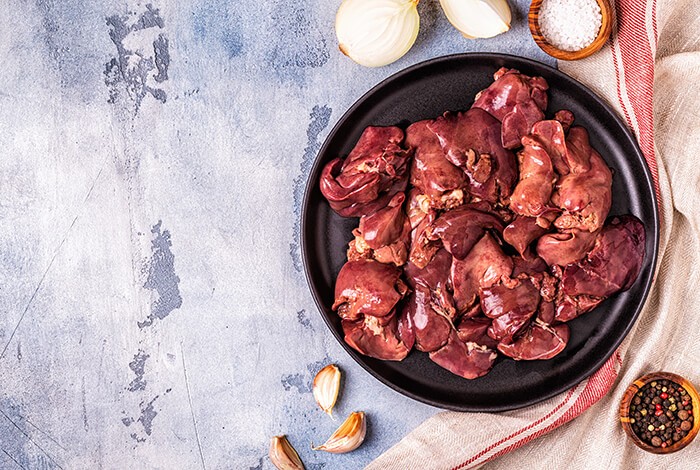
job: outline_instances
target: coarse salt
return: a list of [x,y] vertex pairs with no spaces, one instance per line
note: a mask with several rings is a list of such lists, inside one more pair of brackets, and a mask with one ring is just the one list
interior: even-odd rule
[[538,19],[540,30],[547,41],[554,46],[564,51],[578,51],[590,45],[598,35],[602,24],[602,12],[596,0],[544,0],[541,6]]

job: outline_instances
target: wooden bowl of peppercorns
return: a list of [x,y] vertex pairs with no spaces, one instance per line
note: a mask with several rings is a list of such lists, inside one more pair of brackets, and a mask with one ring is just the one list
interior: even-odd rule
[[637,446],[652,453],[662,454],[675,452],[687,446],[696,436],[700,427],[700,419],[695,419],[700,413],[700,397],[691,382],[676,374],[665,372],[655,372],[644,376],[632,383],[626,391],[622,399],[619,410],[620,420],[623,428]]

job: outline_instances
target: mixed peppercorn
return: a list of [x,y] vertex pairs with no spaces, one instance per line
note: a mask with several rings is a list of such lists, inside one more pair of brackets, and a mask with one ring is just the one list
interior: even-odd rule
[[652,446],[664,448],[670,446],[684,438],[693,427],[692,399],[686,390],[680,385],[670,380],[663,380],[651,381],[645,385],[635,394],[630,406],[630,423],[635,434],[644,442]]

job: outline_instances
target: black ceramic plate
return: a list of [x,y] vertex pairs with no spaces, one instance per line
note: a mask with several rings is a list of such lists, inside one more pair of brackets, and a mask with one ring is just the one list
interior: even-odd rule
[[[573,386],[593,373],[610,357],[634,323],[648,294],[656,261],[658,238],[657,206],[650,172],[632,135],[609,107],[591,91],[565,74],[541,63],[518,57],[496,54],[461,54],[434,59],[411,67],[388,78],[359,99],[345,114],[330,133],[319,153],[307,184],[302,214],[302,249],[307,279],[321,314],[335,336],[353,358],[372,375],[393,389],[415,399],[443,408],[464,411],[502,411],[530,405],[553,396]],[[502,66],[518,69],[526,74],[543,76],[550,85],[548,117],[561,108],[575,112],[576,124],[586,126],[593,144],[614,171],[612,215],[634,214],[645,224],[647,240],[646,257],[639,277],[631,289],[607,300],[594,310],[571,322],[571,337],[566,349],[553,359],[544,361],[516,361],[501,357],[489,374],[474,380],[463,379],[434,364],[425,353],[414,351],[402,362],[381,361],[361,355],[345,344],[339,318],[331,309],[336,275],[346,260],[346,248],[358,219],[343,219],[333,212],[320,192],[318,181],[323,166],[334,157],[348,155],[366,126],[406,125],[411,122],[438,116],[447,110],[464,110],[471,106],[475,94],[493,82],[492,74]]]

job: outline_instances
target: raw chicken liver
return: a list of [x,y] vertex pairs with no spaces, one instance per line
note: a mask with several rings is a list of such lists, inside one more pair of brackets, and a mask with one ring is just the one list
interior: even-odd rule
[[333,308],[340,318],[346,343],[361,354],[384,360],[401,361],[415,348],[440,366],[465,379],[475,379],[489,373],[499,355],[517,360],[548,360],[565,350],[570,334],[567,322],[594,308],[611,295],[630,288],[638,276],[645,258],[645,228],[634,216],[607,217],[612,204],[612,173],[602,157],[591,145],[587,130],[574,124],[574,114],[559,109],[551,119],[545,119],[548,84],[542,79],[503,68],[495,73],[495,81],[478,95],[471,109],[414,122],[404,131],[397,127],[367,127],[349,156],[330,161],[323,170],[319,187],[333,209],[341,216],[360,218],[347,251],[348,260],[337,275]]

